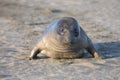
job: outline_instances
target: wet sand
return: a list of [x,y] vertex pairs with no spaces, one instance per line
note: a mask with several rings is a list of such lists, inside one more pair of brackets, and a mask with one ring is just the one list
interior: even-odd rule
[[[71,0],[67,1],[61,0],[0,0],[0,80],[120,80],[120,5],[120,1],[118,0],[108,0],[110,1],[104,0]],[[62,17],[66,17],[67,16],[71,16],[77,19],[82,28],[83,28],[92,40],[94,43],[96,48],[99,52],[102,55],[106,57],[106,59],[100,60],[93,60],[89,54],[84,57],[80,59],[60,59],[62,60],[48,58],[44,58],[44,55],[40,54],[39,55],[41,59],[33,60],[27,60],[25,57],[29,56],[31,51],[37,42],[42,33],[47,27],[51,22]]]

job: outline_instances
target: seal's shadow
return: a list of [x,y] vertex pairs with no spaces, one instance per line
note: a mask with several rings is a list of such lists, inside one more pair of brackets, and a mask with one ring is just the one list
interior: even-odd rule
[[98,53],[102,53],[100,54],[106,57],[104,58],[109,58],[120,57],[120,42],[106,42],[102,43],[96,43],[95,46],[96,46],[98,51],[100,52]]

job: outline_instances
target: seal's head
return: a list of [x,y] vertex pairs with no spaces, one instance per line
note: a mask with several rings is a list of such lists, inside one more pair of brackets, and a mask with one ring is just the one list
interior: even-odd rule
[[65,17],[61,19],[57,22],[57,26],[56,29],[58,30],[54,30],[57,32],[55,33],[59,35],[56,36],[57,40],[58,40],[62,43],[60,44],[68,44],[73,45],[71,44],[76,44],[77,41],[76,41],[79,36],[80,32],[80,28],[77,21],[73,18],[71,17]]

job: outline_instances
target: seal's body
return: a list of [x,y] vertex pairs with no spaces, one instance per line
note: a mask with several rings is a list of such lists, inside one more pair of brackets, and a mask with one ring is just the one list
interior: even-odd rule
[[29,58],[32,59],[36,58],[38,53],[43,53],[47,56],[53,58],[77,58],[81,57],[84,53],[84,50],[86,50],[95,58],[101,58],[100,56],[95,49],[92,42],[89,37],[88,37],[84,31],[79,25],[78,23],[74,18],[70,17],[65,17],[61,19],[53,22],[54,23],[50,24],[46,31],[45,31],[40,39],[40,40],[36,47],[33,49]]

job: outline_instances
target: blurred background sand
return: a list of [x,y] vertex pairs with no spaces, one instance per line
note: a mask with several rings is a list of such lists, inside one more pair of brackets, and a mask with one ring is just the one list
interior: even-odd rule
[[[0,0],[0,80],[120,80],[120,0],[71,0],[67,1],[63,0]],[[107,58],[106,59],[98,61],[94,60],[90,58],[92,56],[88,55],[87,54],[87,58],[77,59],[64,59],[59,60],[48,58],[39,59],[30,61],[25,59],[24,61],[24,58],[29,55],[32,49],[35,45],[41,34],[51,22],[62,17],[66,17],[67,16],[71,16],[77,19],[82,28],[83,28],[95,44],[96,49],[103,55]],[[38,56],[42,56],[44,55],[40,55]]]

